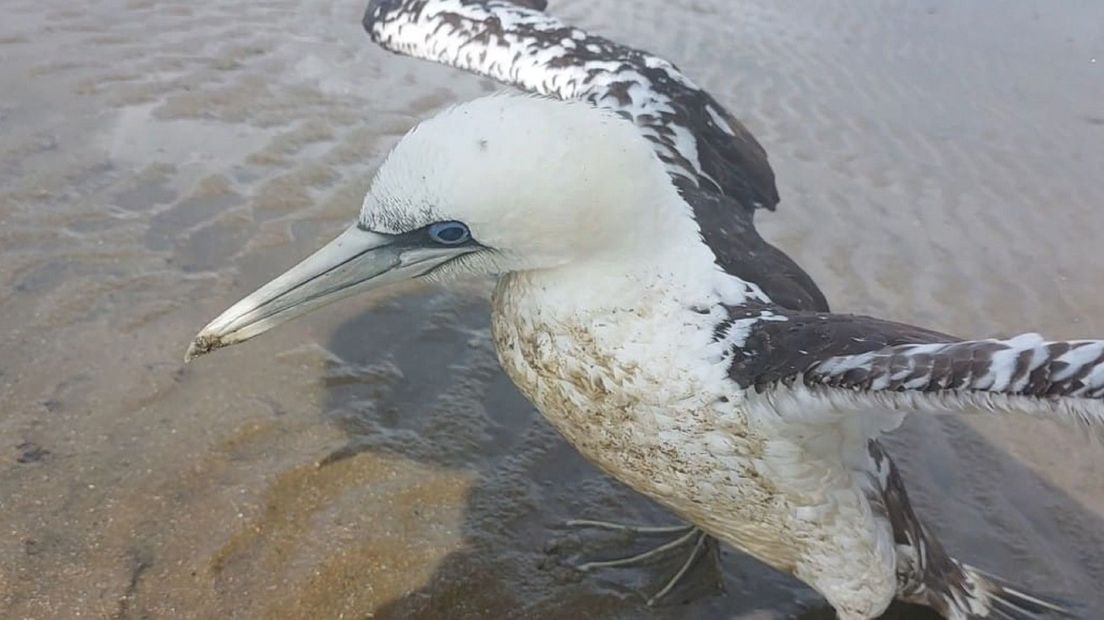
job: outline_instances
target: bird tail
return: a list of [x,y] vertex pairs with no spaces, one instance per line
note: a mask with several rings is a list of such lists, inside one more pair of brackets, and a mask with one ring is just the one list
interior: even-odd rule
[[948,620],[1040,620],[1050,618],[1080,618],[1068,604],[1049,597],[1037,595],[1016,587],[1002,579],[963,563],[950,556],[937,538],[924,527],[912,507],[897,467],[878,441],[870,441],[869,448],[878,483],[878,491],[869,497],[873,508],[885,515],[891,525],[896,547],[897,597],[904,601],[932,607]]
[[[984,618],[1004,620],[1037,620],[1081,617],[1074,609],[1071,604],[1052,597],[1035,594],[1015,586],[1000,578],[956,561],[960,568],[964,579],[974,586],[968,590],[975,600],[946,600],[947,607],[956,611],[962,619]],[[947,617],[955,618],[952,611]]]
[[1002,579],[950,558],[945,559],[949,561],[934,572],[928,566],[922,575],[910,574],[900,585],[898,596],[905,601],[929,606],[949,620],[1051,620],[1081,618],[1074,605],[1056,598],[1036,594],[1015,586]]

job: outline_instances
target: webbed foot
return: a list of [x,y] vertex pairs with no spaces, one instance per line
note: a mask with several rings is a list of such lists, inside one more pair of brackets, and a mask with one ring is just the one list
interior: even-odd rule
[[564,525],[571,528],[600,529],[630,535],[630,541],[639,536],[656,537],[667,536],[667,540],[645,551],[624,557],[606,560],[594,560],[576,564],[575,568],[583,572],[590,572],[598,569],[635,567],[651,563],[660,558],[685,550],[685,555],[678,568],[647,601],[648,606],[654,606],[662,602],[675,588],[702,557],[711,554],[716,563],[718,557],[715,551],[716,541],[702,530],[692,525],[668,526],[638,526],[591,520],[571,520]]

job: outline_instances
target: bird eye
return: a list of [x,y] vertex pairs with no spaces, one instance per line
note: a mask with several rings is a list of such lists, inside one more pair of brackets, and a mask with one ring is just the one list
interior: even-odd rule
[[433,241],[446,245],[458,245],[470,239],[470,232],[467,226],[461,222],[451,221],[446,222],[433,223],[428,230],[428,234]]

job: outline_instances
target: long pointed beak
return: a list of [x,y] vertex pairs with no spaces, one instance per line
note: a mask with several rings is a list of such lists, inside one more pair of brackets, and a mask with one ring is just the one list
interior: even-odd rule
[[478,246],[445,247],[424,245],[411,239],[409,235],[390,235],[372,232],[352,226],[328,244],[283,274],[233,305],[201,330],[189,347],[185,357],[185,362],[219,348],[246,341],[284,322],[332,302],[361,292],[423,275],[458,256],[474,251]]

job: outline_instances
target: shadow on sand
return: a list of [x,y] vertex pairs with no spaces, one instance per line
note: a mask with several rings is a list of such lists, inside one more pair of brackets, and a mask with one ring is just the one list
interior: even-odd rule
[[[742,617],[829,620],[835,615],[811,589],[731,549],[720,550],[720,576],[714,562],[700,562],[666,606],[649,609],[643,602],[679,566],[679,555],[642,569],[613,569],[582,575],[570,567],[582,557],[585,538],[587,557],[618,557],[647,546],[647,541],[571,531],[561,525],[571,517],[654,524],[676,523],[669,513],[599,472],[584,460],[551,429],[499,370],[490,340],[486,304],[478,295],[465,296],[437,291],[385,304],[341,325],[328,347],[336,358],[326,376],[325,415],[347,433],[349,443],[326,460],[332,462],[366,451],[398,455],[437,467],[473,472],[476,482],[463,507],[463,550],[449,554],[424,586],[377,609],[374,618],[711,618]],[[913,476],[905,463],[905,478],[919,491],[919,509],[942,534],[948,547],[977,565],[1044,590],[1072,593],[1072,598],[1091,596],[1092,572],[1099,571],[1104,554],[1094,533],[1087,542],[1068,532],[1104,532],[1104,522],[958,421],[929,419],[906,429],[890,449],[918,450],[922,459],[931,445],[941,465]],[[966,450],[970,463],[985,463],[990,479],[1015,480],[1017,488],[1028,488],[1040,507],[1038,514],[1019,515],[1013,524],[1000,519],[1000,537],[986,524],[1000,503],[969,496],[970,477],[946,461],[946,454]],[[1085,580],[1067,584],[1031,574],[1036,543],[1059,547],[1063,553],[1049,553],[1046,558],[1077,557]],[[885,617],[906,620],[932,620],[939,616],[920,608],[896,604]],[[1063,506],[1062,528],[1046,532],[1047,506]],[[945,492],[956,509],[933,516],[925,504],[938,505]]]

